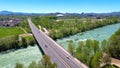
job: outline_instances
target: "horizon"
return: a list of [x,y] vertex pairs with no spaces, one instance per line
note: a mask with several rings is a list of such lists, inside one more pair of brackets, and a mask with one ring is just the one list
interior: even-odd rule
[[7,11],[17,12],[32,13],[54,13],[58,12],[63,13],[83,13],[81,12],[88,13],[106,13],[115,12],[119,12],[120,10],[120,8],[118,6],[120,6],[120,5],[119,5],[120,1],[114,0],[35,0],[37,1],[33,0],[16,0],[18,1],[14,0],[10,1],[11,0],[1,0],[0,5],[1,6],[3,6],[0,9],[0,11],[6,10]]
[[[26,13],[30,14],[28,13],[32,14],[30,13],[41,14],[45,14],[49,13],[47,14],[52,13],[64,13],[62,14],[70,13],[74,13],[76,12],[48,12],[44,13],[43,11],[43,13],[35,12],[22,12],[18,11],[18,12],[6,10],[1,10],[0,12],[7,12],[20,13]],[[113,12],[100,12],[102,13],[96,12],[87,12],[89,13],[102,14],[106,13],[104,14],[109,13],[120,12],[120,11],[115,11]],[[76,14],[80,14],[84,13],[87,14],[84,12],[80,12],[82,13],[78,13]]]

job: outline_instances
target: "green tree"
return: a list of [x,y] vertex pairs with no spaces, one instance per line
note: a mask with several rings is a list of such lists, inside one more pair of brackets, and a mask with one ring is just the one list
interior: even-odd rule
[[15,68],[24,68],[23,65],[24,64],[17,63],[16,64]]
[[93,47],[95,54],[98,50],[99,52],[99,42],[96,40],[94,40],[93,43]]
[[20,42],[22,42],[22,46],[25,47],[27,47],[27,43],[26,39],[22,37],[22,41]]
[[87,39],[86,42],[85,46],[89,48],[93,45],[93,41],[91,39]]
[[94,68],[100,68],[101,60],[100,60],[102,57],[102,53],[100,52],[96,52],[94,56],[93,57],[92,61],[91,62],[91,67]]
[[105,40],[104,39],[101,43],[101,48],[103,52],[106,52],[107,50],[107,41]]
[[82,47],[84,46],[84,42],[82,41],[81,40],[78,44],[78,47],[76,49],[76,53],[81,53],[82,51]]
[[37,68],[37,65],[35,61],[31,61],[33,62],[29,64],[28,68]]
[[43,64],[45,68],[56,68],[57,66],[57,64],[56,63],[52,63],[50,60],[50,57],[48,55],[44,55],[43,57],[42,64]]
[[74,55],[74,46],[73,41],[70,41],[68,45],[68,50],[70,54]]

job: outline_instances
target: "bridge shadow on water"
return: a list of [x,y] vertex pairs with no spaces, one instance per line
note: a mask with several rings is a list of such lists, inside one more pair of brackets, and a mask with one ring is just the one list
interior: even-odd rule
[[42,49],[38,43],[34,36],[33,36],[39,49],[42,55],[45,55],[44,51]]

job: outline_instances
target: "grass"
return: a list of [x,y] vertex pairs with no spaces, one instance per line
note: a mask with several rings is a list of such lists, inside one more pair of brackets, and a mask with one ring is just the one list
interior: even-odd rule
[[0,27],[0,38],[1,38],[12,35],[16,35],[23,34],[25,32],[18,27]]

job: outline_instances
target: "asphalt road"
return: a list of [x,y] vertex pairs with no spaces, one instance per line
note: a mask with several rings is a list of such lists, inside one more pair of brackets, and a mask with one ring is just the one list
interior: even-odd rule
[[49,55],[52,61],[53,62],[57,63],[57,68],[89,68],[70,54],[63,48],[53,40],[47,35],[43,32],[42,31],[37,29],[36,27],[32,22],[30,18],[28,18],[28,21],[33,34],[35,38],[44,52],[45,52],[45,54]]

